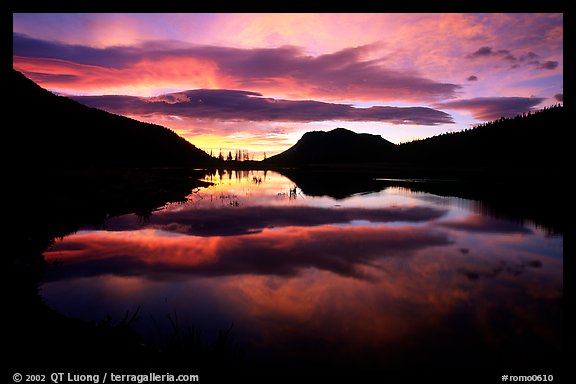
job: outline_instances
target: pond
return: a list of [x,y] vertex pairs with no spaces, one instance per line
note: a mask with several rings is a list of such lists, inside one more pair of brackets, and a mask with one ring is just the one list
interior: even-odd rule
[[315,192],[274,171],[219,171],[205,176],[214,185],[192,191],[185,202],[168,204],[148,214],[114,216],[99,227],[85,227],[55,242],[43,255],[50,264],[40,293],[49,306],[61,313],[86,320],[119,319],[138,313],[134,326],[150,344],[160,345],[177,332],[199,332],[206,343],[226,331],[248,367],[304,369],[381,369],[415,367],[482,366],[489,364],[530,366],[562,355],[563,238],[527,220],[509,218],[483,208],[481,202],[418,191],[383,180],[372,180],[369,188],[338,194]]

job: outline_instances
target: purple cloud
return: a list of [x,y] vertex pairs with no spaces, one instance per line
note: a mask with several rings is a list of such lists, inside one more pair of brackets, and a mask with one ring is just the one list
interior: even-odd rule
[[350,121],[378,121],[399,124],[434,125],[453,123],[452,117],[445,112],[425,107],[407,107],[375,106],[368,108],[359,108],[346,104],[337,104],[308,100],[296,101],[261,97],[260,93],[238,90],[212,90],[200,89],[145,98],[130,96],[76,96],[70,97],[83,104],[119,114],[140,115],[148,115],[157,114],[178,116],[182,118],[223,120],[304,122],[337,120]]
[[521,56],[519,60],[522,61],[528,61],[535,60],[540,56],[533,52],[529,52],[526,54]]
[[555,94],[554,97],[554,99],[560,102],[563,102],[563,94]]
[[551,70],[557,68],[559,64],[557,61],[548,61],[544,62],[536,62],[535,64],[536,68],[541,69],[546,69]]
[[454,109],[471,111],[476,119],[484,121],[493,120],[503,117],[512,117],[532,110],[539,104],[545,100],[544,98],[533,97],[529,98],[523,97],[480,97],[434,104],[436,108]]
[[468,55],[467,57],[471,58],[486,57],[493,55],[493,53],[492,48],[487,46],[483,46],[476,51]]
[[474,75],[469,76],[466,80],[469,81],[477,81],[478,79],[478,77]]
[[470,59],[487,58],[494,57],[512,62],[511,68],[518,68],[521,63],[532,66],[537,69],[541,69],[552,70],[558,67],[559,63],[551,60],[547,61],[543,61],[537,60],[540,56],[533,52],[529,52],[518,57],[513,55],[510,50],[505,49],[494,51],[491,47],[483,46],[474,52],[465,56]]
[[134,63],[140,59],[135,55],[138,50],[126,47],[111,47],[104,49],[78,45],[72,45],[35,39],[19,33],[13,33],[13,56],[41,58],[60,59],[87,65],[95,65],[118,69],[125,68]]
[[474,59],[484,57],[490,57],[495,56],[500,57],[506,60],[512,61],[516,61],[518,59],[512,55],[510,51],[505,49],[494,51],[491,47],[485,46],[480,48],[476,51],[471,54],[467,55],[468,58]]

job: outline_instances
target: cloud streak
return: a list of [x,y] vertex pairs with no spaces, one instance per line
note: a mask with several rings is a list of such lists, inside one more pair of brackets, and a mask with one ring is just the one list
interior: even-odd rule
[[106,110],[113,113],[128,115],[162,115],[177,116],[181,118],[222,120],[304,122],[339,120],[340,121],[375,121],[399,124],[434,125],[453,123],[452,117],[445,112],[425,107],[407,107],[375,106],[368,108],[358,108],[348,104],[338,104],[308,100],[298,101],[262,97],[260,93],[238,90],[214,90],[202,89],[161,95],[149,98],[129,96],[72,96],[71,98],[85,105]]
[[520,114],[534,110],[536,106],[543,102],[546,99],[537,97],[480,97],[476,98],[452,101],[434,104],[438,108],[470,111],[476,119],[484,121],[494,120],[503,117],[513,117]]

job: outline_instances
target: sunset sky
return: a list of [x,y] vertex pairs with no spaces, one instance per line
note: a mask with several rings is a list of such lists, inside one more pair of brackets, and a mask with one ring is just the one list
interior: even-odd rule
[[246,149],[261,157],[264,152],[270,155],[286,149],[297,141],[304,132],[342,127],[356,131],[377,134],[394,143],[465,129],[482,122],[554,105],[563,101],[563,14],[450,14],[354,13],[295,14],[279,13],[125,14],[111,13],[89,14],[13,14],[13,67],[53,93],[67,95],[84,104],[168,127],[206,151]]

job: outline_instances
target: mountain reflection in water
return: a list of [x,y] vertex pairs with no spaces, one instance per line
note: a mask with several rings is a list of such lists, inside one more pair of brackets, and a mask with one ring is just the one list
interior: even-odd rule
[[275,172],[239,171],[208,176],[216,185],[193,192],[185,203],[167,205],[148,216],[126,215],[109,219],[101,228],[85,228],[55,243],[44,255],[48,261],[58,261],[48,271],[41,291],[46,302],[59,312],[86,319],[121,318],[127,311],[140,307],[141,319],[135,326],[152,342],[170,327],[166,314],[177,313],[181,323],[191,324],[209,336],[234,324],[233,333],[249,364],[256,367],[383,368],[430,366],[481,366],[486,364],[519,365],[548,361],[559,356],[562,348],[563,236],[551,234],[524,220],[511,220],[479,211],[472,201],[384,185],[366,192],[335,197],[314,193],[310,197],[290,179]]

